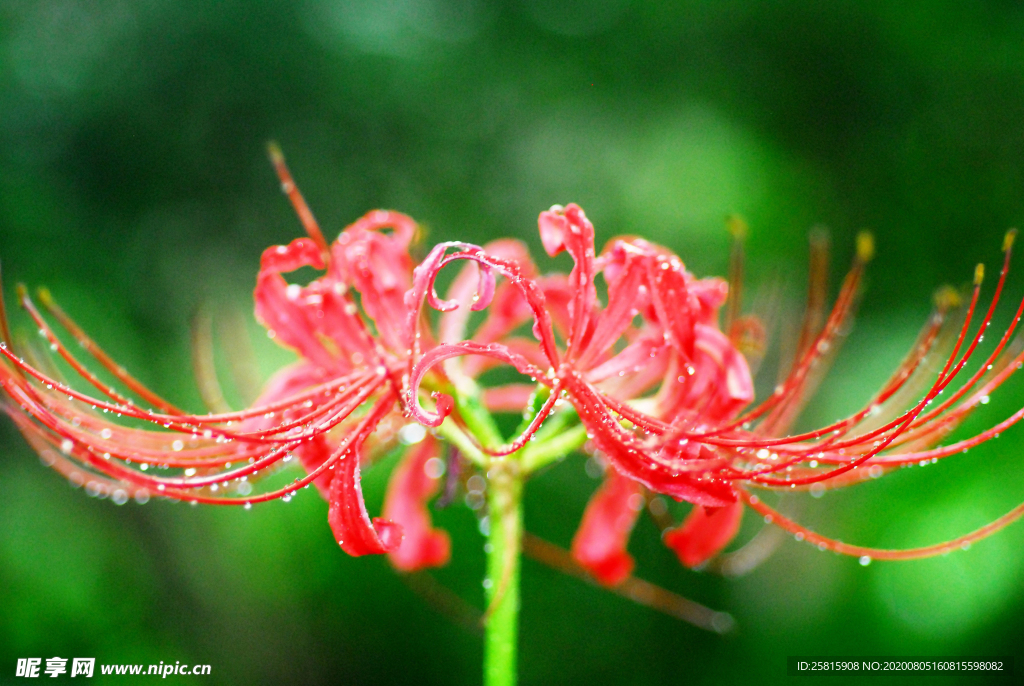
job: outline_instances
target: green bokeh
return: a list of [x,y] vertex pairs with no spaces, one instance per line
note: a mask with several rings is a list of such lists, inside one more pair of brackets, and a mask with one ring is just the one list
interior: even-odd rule
[[[725,273],[729,246],[722,218],[737,211],[750,221],[748,304],[780,302],[782,319],[796,315],[806,275],[806,233],[816,223],[830,226],[836,275],[849,263],[857,230],[872,228],[879,246],[858,322],[806,422],[829,421],[863,404],[913,342],[937,285],[969,283],[975,261],[995,268],[1003,232],[1024,216],[1024,8],[1018,3],[633,2],[440,0],[225,2],[11,0],[0,4],[0,247],[9,304],[15,281],[48,286],[66,309],[132,372],[176,402],[200,409],[190,372],[188,320],[201,303],[248,312],[260,251],[301,233],[264,156],[266,140],[278,139],[307,198],[330,237],[371,207],[400,208],[430,228],[429,240],[521,237],[537,250],[536,213],[555,203],[579,202],[597,225],[599,243],[621,232],[644,235],[670,246],[700,275]],[[41,465],[8,421],[0,425],[0,682],[12,681],[16,657],[93,656],[101,662],[199,662],[214,665],[208,683],[476,683],[480,672],[480,636],[431,609],[382,559],[349,559],[331,542],[324,503],[312,492],[245,511],[158,502],[120,507],[87,497]],[[729,637],[713,636],[529,561],[525,563],[521,674],[525,683],[771,683],[785,681],[786,655],[1015,655],[1024,671],[1024,525],[961,552],[922,562],[859,564],[788,539],[769,561],[744,578],[728,579],[681,569],[648,522],[641,522],[631,544],[641,576],[735,616],[740,629]],[[802,520],[846,541],[903,548],[943,540],[992,520],[1024,498],[1019,429],[970,454],[799,503]],[[573,458],[528,484],[527,528],[567,545],[594,483]],[[452,508],[436,514],[454,538],[454,562],[436,577],[472,605],[482,605],[483,541],[468,509]],[[1015,379],[964,428],[984,428],[1024,404],[1024,387]],[[249,322],[263,377],[288,359]],[[373,469],[365,479],[370,509],[378,511],[387,473]],[[1008,298],[1024,294],[1024,280],[1011,275]]]

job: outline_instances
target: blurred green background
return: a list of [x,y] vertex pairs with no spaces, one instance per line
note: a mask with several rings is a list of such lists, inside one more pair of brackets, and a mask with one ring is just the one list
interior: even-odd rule
[[[805,423],[826,422],[862,405],[909,347],[940,283],[969,283],[975,261],[996,267],[1003,232],[1024,216],[1024,7],[1018,2],[699,2],[416,0],[172,2],[168,0],[6,0],[0,4],[0,250],[9,304],[15,281],[45,286],[123,365],[173,400],[201,409],[191,378],[188,330],[191,313],[204,301],[248,312],[260,251],[301,233],[265,157],[266,140],[280,140],[300,186],[329,236],[372,207],[400,208],[430,228],[429,241],[520,236],[536,248],[536,215],[553,203],[579,202],[597,226],[599,243],[619,233],[640,234],[673,247],[697,275],[725,274],[730,247],[722,218],[737,211],[749,220],[749,304],[781,292],[783,318],[796,316],[806,277],[807,231],[820,222],[832,228],[834,283],[849,262],[856,231],[868,226],[878,243],[858,324]],[[120,507],[89,497],[43,467],[6,419],[0,426],[0,680],[13,682],[16,657],[93,656],[101,663],[177,661],[212,664],[210,683],[477,683],[481,668],[481,637],[432,609],[380,559],[349,559],[332,543],[323,502],[312,492],[245,511],[158,502]],[[525,562],[520,672],[524,683],[724,684],[785,682],[786,655],[1016,655],[1024,671],[1024,524],[962,552],[933,560],[867,566],[787,539],[765,564],[738,580],[683,570],[643,519],[631,543],[641,576],[736,617],[739,629],[727,637],[712,635],[529,561]],[[1024,498],[1022,432],[1016,429],[989,445],[927,469],[913,468],[819,500],[792,498],[801,520],[845,541],[906,548],[947,539],[996,518]],[[575,457],[528,484],[526,527],[567,546],[594,482]],[[483,543],[470,510],[455,506],[436,515],[454,537],[454,561],[436,577],[471,604],[482,605]],[[985,428],[1024,404],[1024,384],[1014,379],[965,429]],[[264,377],[288,358],[249,324]],[[365,477],[370,510],[378,510],[387,473],[377,468]],[[1010,277],[1009,300],[1024,294],[1024,278]],[[32,332],[20,313],[15,328]]]

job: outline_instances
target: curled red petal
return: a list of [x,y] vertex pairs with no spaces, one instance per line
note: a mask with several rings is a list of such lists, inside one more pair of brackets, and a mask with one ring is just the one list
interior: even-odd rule
[[[408,331],[404,295],[412,284],[413,263],[407,249],[415,231],[415,224],[412,219],[400,213],[380,210],[371,212],[345,229],[331,247],[331,273],[344,283],[352,285],[359,291],[363,310],[375,323],[379,336],[387,347],[393,351],[404,351],[407,346]],[[385,228],[394,228],[393,236],[382,232]]]
[[404,534],[400,545],[388,555],[393,566],[402,571],[414,571],[425,568],[444,566],[450,558],[451,544],[447,533],[432,526],[427,503],[438,491],[441,479],[427,473],[428,462],[439,455],[439,445],[435,439],[429,437],[409,450],[391,475],[383,509],[383,517],[401,526]]
[[276,273],[293,271],[306,265],[319,270],[324,269],[323,255],[318,245],[311,238],[300,238],[294,240],[286,246],[273,246],[265,250],[261,257],[261,271],[275,272]]
[[[441,312],[448,314],[458,311],[464,297],[469,297],[467,285],[464,280],[457,279],[455,297],[442,301],[437,295],[435,289],[435,280],[438,273],[449,263],[464,256],[470,259],[483,254],[482,249],[475,245],[459,242],[446,242],[434,247],[420,265],[413,270],[412,284],[403,299],[408,337],[407,346],[410,368],[420,348],[420,325],[423,319],[422,309],[424,303]],[[495,279],[494,270],[486,260],[475,259],[478,272],[476,302],[483,302],[486,307],[494,296]],[[449,248],[459,248],[464,251],[453,256],[445,255]]]
[[621,583],[632,573],[634,561],[626,550],[629,538],[643,504],[642,487],[633,480],[621,475],[614,470],[609,470],[605,481],[589,501],[580,526],[572,541],[571,552],[574,559],[591,573],[600,583],[612,586]]
[[365,508],[360,485],[359,455],[351,451],[339,460],[331,486],[329,501],[330,503],[328,520],[339,546],[352,556],[389,553],[401,544],[402,528],[398,524],[379,518],[370,519]]
[[[457,303],[439,301],[433,293],[433,281],[438,271],[451,262],[458,260],[471,260],[479,265],[480,286],[477,295],[489,305],[493,295],[495,274],[502,274],[524,297],[534,317],[533,334],[541,343],[541,348],[552,366],[557,366],[559,359],[549,312],[546,306],[544,292],[536,280],[526,274],[532,271],[532,264],[520,264],[488,254],[481,248],[470,244],[451,242],[435,248],[416,276],[412,289],[405,295],[404,306],[407,311],[407,320],[413,324],[419,320],[423,302],[433,300],[432,305],[446,311],[454,308]],[[449,247],[461,247],[462,251],[446,256],[442,253]]]
[[637,310],[638,297],[645,274],[644,266],[641,260],[631,256],[628,260],[619,278],[608,283],[608,303],[597,319],[595,329],[578,361],[581,368],[588,368],[591,362],[597,359],[607,351],[631,325],[633,317]]
[[677,374],[667,374],[661,398],[662,415],[667,418],[675,417],[683,410],[694,410],[706,421],[723,422],[731,419],[754,398],[753,380],[746,360],[729,338],[715,327],[698,324],[694,328],[694,350],[689,363],[679,365]]
[[465,355],[480,355],[497,359],[514,367],[521,373],[537,378],[542,376],[543,372],[524,357],[497,343],[480,344],[470,340],[457,343],[440,345],[427,352],[414,366],[410,375],[409,386],[405,397],[406,410],[415,420],[427,426],[435,427],[440,425],[452,408],[450,397],[441,393],[436,394],[437,404],[437,413],[427,413],[419,404],[419,387],[425,374],[435,365],[445,360]]
[[663,538],[665,544],[675,552],[682,564],[690,568],[698,566],[715,556],[728,545],[738,532],[742,517],[743,509],[742,500],[731,505],[717,508],[706,508],[696,504],[681,527],[667,531]]
[[573,295],[569,303],[571,322],[567,346],[569,355],[575,357],[582,353],[585,338],[590,331],[591,320],[597,300],[594,279],[596,268],[594,241],[594,228],[581,208],[575,204],[570,204],[564,208],[555,207],[539,216],[538,224],[542,241],[548,253],[553,256],[564,250],[570,253],[575,263],[569,279]]
[[569,223],[563,212],[563,208],[559,206],[553,206],[550,210],[540,213],[538,221],[539,234],[544,248],[548,255],[553,257],[565,250],[566,246],[565,238],[569,231]]
[[386,229],[393,229],[394,233],[390,240],[399,248],[403,250],[407,249],[415,235],[417,228],[416,222],[410,217],[400,212],[388,210],[372,210],[345,229],[351,233],[370,232],[381,232]]
[[316,319],[300,302],[301,288],[289,286],[278,272],[295,270],[303,266],[323,268],[323,260],[319,249],[311,239],[303,238],[291,242],[288,246],[275,246],[264,251],[254,294],[256,316],[278,342],[296,350],[305,358],[324,368],[335,368],[340,361],[327,350],[317,336],[318,325]]
[[660,255],[648,263],[648,281],[651,292],[653,308],[657,318],[668,334],[670,342],[687,358],[692,355],[694,342],[694,327],[701,313],[699,300],[689,290],[685,271],[682,262],[674,255]]
[[398,548],[402,539],[402,528],[399,524],[380,518],[375,518],[371,521],[366,509],[361,489],[360,476],[361,447],[366,438],[376,427],[380,420],[390,409],[394,401],[392,397],[383,397],[377,402],[364,422],[358,436],[344,447],[344,453],[336,461],[330,490],[328,520],[336,540],[343,550],[353,556],[388,553]]
[[689,289],[700,304],[700,323],[710,325],[717,325],[719,308],[725,303],[729,293],[729,283],[722,278],[712,277],[700,279],[693,278],[689,284]]

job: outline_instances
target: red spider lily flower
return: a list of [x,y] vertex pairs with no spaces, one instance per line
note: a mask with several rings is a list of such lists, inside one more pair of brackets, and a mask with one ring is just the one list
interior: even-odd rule
[[[1007,233],[1004,264],[992,301],[974,335],[970,335],[984,274],[980,266],[961,322],[950,315],[960,297],[944,289],[916,345],[891,378],[860,412],[814,431],[791,435],[789,429],[838,347],[837,336],[854,309],[864,268],[874,249],[869,235],[859,237],[857,257],[831,312],[824,316],[820,267],[812,270],[811,303],[792,370],[770,397],[754,408],[751,372],[739,346],[760,332],[752,319],[740,320],[733,302],[727,334],[718,328],[719,311],[728,297],[728,285],[720,279],[697,279],[686,271],[681,260],[664,249],[637,238],[616,238],[597,256],[593,228],[579,207],[571,205],[540,214],[540,237],[549,255],[567,251],[576,263],[568,276],[541,277],[521,248],[494,250],[461,244],[439,245],[420,267],[427,277],[412,295],[409,306],[429,305],[451,314],[469,291],[471,272],[458,277],[451,300],[439,301],[431,287],[438,271],[455,260],[476,263],[479,279],[506,278],[500,285],[482,284],[477,291],[504,294],[481,329],[489,334],[481,340],[444,337],[441,344],[414,359],[406,400],[413,417],[429,426],[440,426],[454,404],[439,402],[436,412],[425,411],[415,402],[424,376],[440,363],[457,373],[457,358],[472,356],[511,366],[532,378],[544,398],[518,437],[504,445],[479,445],[479,450],[496,457],[516,453],[542,433],[544,422],[554,414],[564,419],[568,411],[557,407],[567,401],[589,439],[585,447],[613,470],[588,507],[572,547],[576,559],[601,581],[613,585],[629,575],[633,563],[625,549],[643,489],[692,503],[693,509],[684,524],[666,532],[665,540],[686,566],[698,566],[721,551],[737,533],[744,504],[817,547],[869,559],[904,559],[939,554],[988,535],[1024,515],[1024,504],[988,526],[950,541],[912,550],[884,550],[846,544],[812,532],[768,507],[751,489],[816,489],[844,487],[897,466],[946,457],[988,440],[1024,417],[1024,409],[976,436],[938,447],[938,443],[1024,363],[1022,346],[1009,346],[1024,304],[988,358],[975,373],[953,387],[988,327],[1006,279],[1014,232]],[[482,396],[497,409],[513,407],[526,397],[525,386]],[[932,379],[924,360],[948,342],[951,349],[942,370]],[[517,328],[532,319],[533,340],[514,335]],[[608,294],[601,304],[594,281],[602,275]]]
[[[340,546],[351,555],[389,553],[396,567],[406,570],[445,564],[449,554],[447,535],[432,529],[424,504],[435,492],[438,474],[428,475],[423,467],[438,452],[435,440],[413,436],[423,442],[408,450],[389,487],[384,518],[369,518],[360,487],[360,465],[391,445],[404,424],[401,390],[412,336],[402,299],[412,284],[413,262],[407,250],[417,228],[410,218],[395,212],[373,211],[344,230],[335,242],[328,246],[277,152],[272,154],[283,184],[310,235],[264,251],[255,291],[256,315],[272,339],[298,353],[300,360],[274,375],[257,401],[244,411],[194,415],[177,408],[144,387],[108,357],[43,293],[42,302],[66,329],[109,372],[139,399],[132,399],[101,380],[74,357],[24,291],[20,299],[53,350],[105,397],[83,394],[12,351],[4,316],[0,385],[6,396],[3,407],[44,460],[76,483],[122,504],[132,495],[141,502],[154,495],[192,502],[249,506],[276,498],[289,499],[300,489],[314,483],[329,503],[329,523]],[[254,492],[253,481],[295,458],[305,467],[306,475],[272,491]],[[324,273],[306,286],[287,283],[281,274],[309,266]],[[150,428],[129,427],[111,417],[137,420]]]

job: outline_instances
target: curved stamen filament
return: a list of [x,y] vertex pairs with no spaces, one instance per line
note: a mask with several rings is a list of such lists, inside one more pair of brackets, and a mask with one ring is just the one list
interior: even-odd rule
[[786,517],[764,503],[759,498],[740,488],[740,496],[746,504],[763,516],[770,517],[772,523],[793,534],[801,536],[806,542],[831,551],[846,555],[881,560],[909,560],[931,557],[964,548],[993,534],[1024,516],[1024,504],[1019,505],[994,521],[967,534],[945,542],[916,548],[900,550],[876,548],[848,544],[819,534]]
[[[69,332],[86,352],[96,359],[101,365],[136,394],[154,406],[170,414],[186,414],[142,384],[111,358],[56,304],[48,290],[40,289],[39,296],[44,308],[58,320],[63,328]],[[37,312],[33,316],[34,320],[38,316]]]

